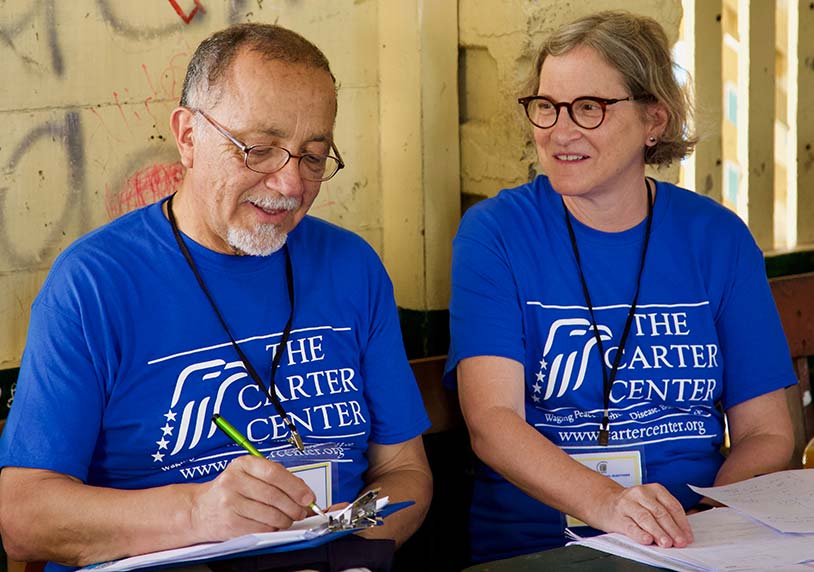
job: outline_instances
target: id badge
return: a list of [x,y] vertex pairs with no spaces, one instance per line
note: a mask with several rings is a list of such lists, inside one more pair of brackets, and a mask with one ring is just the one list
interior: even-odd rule
[[314,443],[306,444],[303,452],[288,445],[271,450],[267,453],[267,458],[282,465],[305,482],[314,493],[316,497],[316,504],[320,507],[328,507],[333,505],[332,492],[332,484],[336,481],[338,468],[336,463],[344,456],[344,448],[341,444],[330,442],[326,443]]
[[316,504],[320,507],[328,507],[332,505],[331,466],[333,464],[328,461],[324,461],[303,465],[286,467],[290,472],[301,478],[314,493],[316,497]]
[[[588,468],[600,474],[613,480],[625,488],[641,485],[643,480],[642,473],[641,453],[637,450],[631,451],[602,451],[593,453],[571,454],[571,458],[579,462]],[[566,514],[566,523],[567,527],[586,526],[584,522]]]

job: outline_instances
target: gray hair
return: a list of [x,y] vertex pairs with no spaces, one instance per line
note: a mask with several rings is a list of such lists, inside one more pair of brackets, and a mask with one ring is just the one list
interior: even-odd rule
[[544,43],[537,57],[536,64],[527,86],[531,93],[537,93],[542,66],[547,56],[561,56],[580,46],[589,47],[602,56],[609,65],[619,71],[631,95],[644,98],[644,105],[657,101],[667,110],[668,118],[665,130],[655,145],[644,149],[645,163],[662,166],[683,158],[691,152],[697,140],[690,132],[689,119],[692,113],[692,106],[688,94],[679,84],[673,72],[674,65],[664,29],[656,20],[624,11],[603,11],[562,26],[551,34]]
[[180,102],[181,106],[197,108],[207,103],[213,105],[218,101],[222,93],[222,82],[236,56],[243,50],[250,50],[260,54],[269,60],[276,60],[294,64],[300,64],[326,71],[331,77],[336,88],[336,80],[331,71],[329,63],[323,52],[312,43],[297,33],[277,25],[252,23],[244,23],[231,26],[208,37],[198,46],[189,63],[182,90]]

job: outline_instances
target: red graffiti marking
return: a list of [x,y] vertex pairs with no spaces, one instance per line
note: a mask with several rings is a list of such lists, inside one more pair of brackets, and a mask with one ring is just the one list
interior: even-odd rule
[[148,96],[144,101],[143,103],[145,107],[145,108],[151,117],[152,117],[153,121],[157,123],[157,119],[150,109],[149,104],[149,102],[153,99],[152,96]]
[[[112,92],[114,101],[124,122],[126,126],[130,129],[129,123],[124,113],[123,109],[119,100],[118,93],[115,91]],[[132,129],[131,132],[132,134]]]
[[177,52],[171,56],[166,67],[159,72],[154,79],[151,74],[146,64],[141,64],[142,71],[153,96],[175,99],[180,96],[180,87],[185,74],[189,56],[189,52]]
[[100,114],[93,108],[87,109],[98,119],[110,137],[110,139],[119,142],[122,140],[115,134],[114,134]]
[[195,6],[189,14],[185,14],[182,8],[181,8],[176,0],[168,0],[176,12],[187,25],[194,17],[198,11],[205,12],[205,10],[201,4],[200,5],[200,0],[194,0],[194,4]]
[[148,84],[151,90],[153,95],[157,95],[157,93],[153,84],[147,68],[146,64],[142,63],[141,66],[142,69],[146,78]]
[[113,219],[137,208],[153,203],[177,190],[183,178],[185,169],[180,162],[164,164],[156,164],[150,165],[138,171],[126,181],[124,188],[117,192],[107,189],[106,198],[106,208],[109,218]]

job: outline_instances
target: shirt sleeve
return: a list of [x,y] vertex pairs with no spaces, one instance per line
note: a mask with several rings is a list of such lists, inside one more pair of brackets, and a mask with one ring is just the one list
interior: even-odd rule
[[716,319],[723,364],[723,390],[722,403],[725,410],[740,403],[769,392],[796,384],[796,379],[792,367],[790,353],[766,275],[763,255],[744,225],[742,231],[744,235],[735,254],[735,264]]
[[402,338],[392,284],[378,256],[370,249],[369,311],[369,323],[368,334],[361,361],[362,374],[365,381],[365,397],[371,417],[370,441],[385,445],[400,443],[422,434],[430,425],[417,384],[407,358]]
[[445,381],[449,386],[455,381],[455,367],[462,359],[483,355],[504,357],[523,363],[525,358],[522,308],[514,273],[508,253],[509,249],[498,223],[490,211],[480,208],[482,203],[469,210],[463,218],[453,244],[450,310],[450,323],[451,345],[445,369]]
[[82,326],[78,319],[62,308],[57,309],[39,299],[34,303],[14,401],[0,443],[0,466],[14,466],[49,470],[69,475],[83,481],[87,480],[89,468],[102,422],[105,398],[104,385],[99,383]]

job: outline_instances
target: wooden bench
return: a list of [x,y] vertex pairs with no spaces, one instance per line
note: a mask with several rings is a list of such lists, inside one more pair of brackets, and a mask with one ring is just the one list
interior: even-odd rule
[[[795,433],[795,450],[792,466],[797,469],[802,465],[803,453],[807,444],[814,439],[814,408],[810,379],[809,356],[814,356],[814,272],[771,279],[770,285],[788,343],[794,368],[799,385],[788,388],[786,394]],[[814,463],[814,459],[809,459],[809,463]]]

